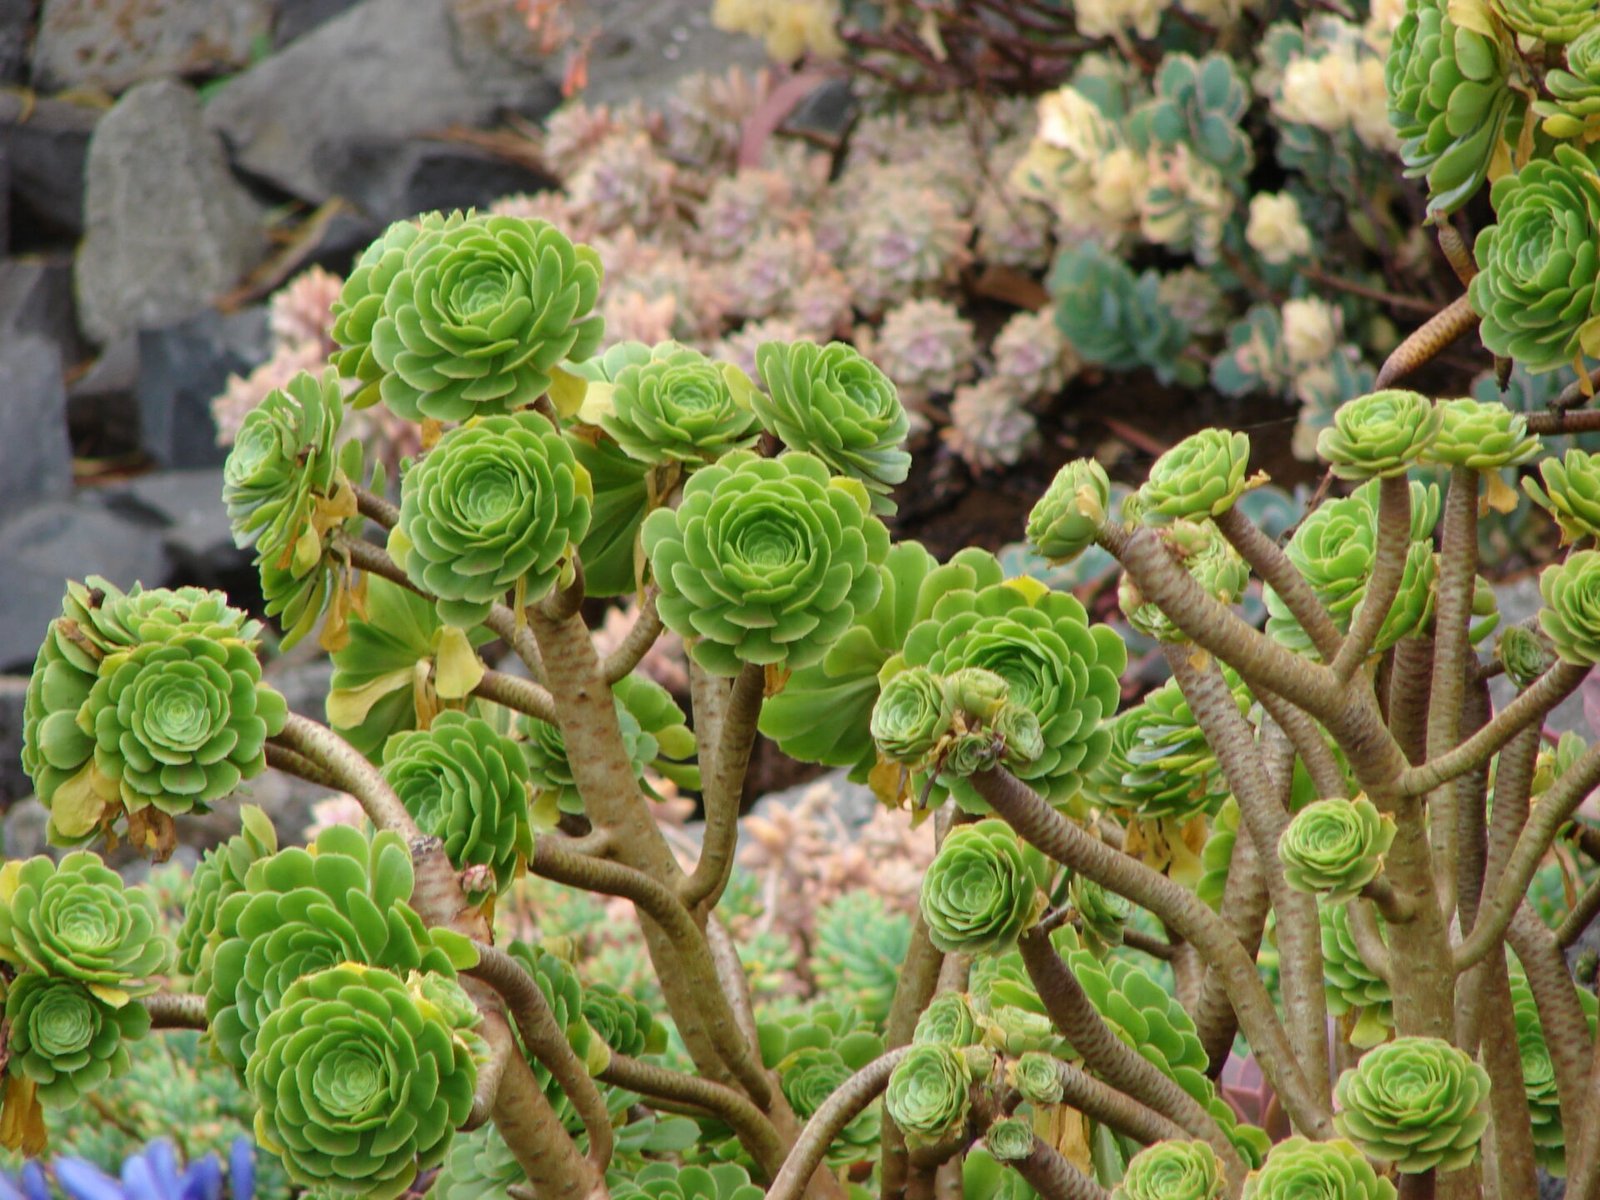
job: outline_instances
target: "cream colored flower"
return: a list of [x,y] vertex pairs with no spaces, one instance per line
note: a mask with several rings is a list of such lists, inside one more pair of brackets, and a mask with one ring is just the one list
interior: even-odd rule
[[1143,39],[1156,37],[1162,16],[1168,7],[1168,0],[1076,0],[1075,13],[1078,30],[1086,36],[1117,38],[1131,32]]
[[1123,225],[1137,220],[1151,170],[1144,157],[1128,147],[1119,147],[1106,154],[1095,164],[1092,197],[1095,208],[1108,224]]
[[1038,140],[1051,147],[1068,152],[1075,160],[1089,163],[1117,144],[1119,140],[1116,130],[1094,103],[1070,85],[1042,96],[1038,103]]
[[1388,152],[1397,151],[1399,147],[1398,135],[1389,121],[1384,59],[1367,54],[1356,63],[1356,90],[1349,110],[1351,126],[1362,143],[1371,149]]
[[1251,199],[1245,240],[1268,264],[1282,266],[1294,260],[1309,257],[1312,245],[1310,231],[1303,222],[1298,202],[1291,193],[1258,193]]
[[1338,343],[1341,323],[1339,311],[1323,301],[1312,298],[1285,301],[1282,311],[1283,346],[1289,362],[1298,373],[1299,369],[1327,362]]

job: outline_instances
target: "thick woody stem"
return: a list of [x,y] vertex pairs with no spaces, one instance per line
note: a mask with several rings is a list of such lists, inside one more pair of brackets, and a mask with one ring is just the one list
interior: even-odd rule
[[607,682],[614,683],[625,677],[635,669],[661,635],[663,624],[657,608],[659,590],[653,582],[647,587],[639,606],[638,614],[628,632],[602,662],[602,674]]
[[767,1200],[797,1200],[809,1179],[821,1164],[828,1148],[850,1122],[885,1089],[892,1071],[910,1050],[908,1046],[887,1052],[858,1071],[838,1087],[809,1119],[767,1194]]
[[547,1004],[541,988],[514,958],[493,946],[477,943],[479,962],[469,973],[494,989],[505,1000],[525,1047],[549,1072],[579,1114],[589,1139],[588,1161],[602,1174],[610,1162],[613,1150],[613,1131],[608,1111],[585,1066],[577,1057]]
[[461,1128],[464,1133],[480,1128],[492,1118],[506,1069],[515,1049],[515,1043],[507,1037],[491,1044],[488,1058],[478,1069],[472,1105],[467,1121]]
[[1395,645],[1387,695],[1386,715],[1389,727],[1409,764],[1422,764],[1426,758],[1428,694],[1432,673],[1432,639],[1421,635],[1403,638]]
[[1062,1083],[1064,1103],[1126,1136],[1146,1145],[1165,1140],[1185,1140],[1189,1135],[1180,1125],[1122,1092],[1108,1086],[1073,1063],[1057,1060],[1057,1071]]
[[357,502],[358,513],[387,530],[395,527],[399,521],[400,511],[398,507],[383,497],[361,487],[353,487]]
[[1584,932],[1600,911],[1600,879],[1596,879],[1584,891],[1556,929],[1555,938],[1558,946],[1565,949],[1573,944]]
[[742,1093],[696,1075],[687,1074],[612,1052],[609,1064],[598,1076],[604,1082],[639,1094],[649,1101],[654,1099],[692,1107],[714,1115],[738,1132],[742,1144],[753,1147],[752,1154],[758,1166],[768,1178],[774,1177],[782,1165],[784,1157],[783,1145],[768,1121]]
[[1419,369],[1476,326],[1480,318],[1471,306],[1468,296],[1463,294],[1407,337],[1389,356],[1378,373],[1374,387],[1381,389],[1390,387],[1399,379]]
[[[1252,962],[1259,951],[1270,906],[1266,882],[1259,858],[1247,829],[1239,828],[1229,864],[1221,911],[1222,918]],[[1193,1015],[1197,1034],[1208,1057],[1208,1075],[1219,1077],[1232,1048],[1238,1029],[1238,1021],[1231,1002],[1227,975],[1214,965],[1208,964],[1198,1002]]]
[[1358,898],[1347,902],[1348,925],[1358,954],[1367,967],[1381,979],[1393,986],[1394,973],[1392,955],[1377,925],[1374,906]]
[[[1486,764],[1459,777],[1453,785],[1453,807],[1456,823],[1454,846],[1455,879],[1448,881],[1442,877],[1446,863],[1439,862],[1441,890],[1448,883],[1453,884],[1454,902],[1440,905],[1446,913],[1453,907],[1458,910],[1460,929],[1469,932],[1476,920],[1487,861],[1486,811],[1488,804],[1489,768]],[[1487,681],[1474,678],[1467,685],[1462,705],[1462,729],[1475,731],[1487,722],[1491,706]],[[1432,819],[1439,820],[1445,815],[1436,813]]]
[[379,830],[391,830],[402,835],[409,843],[421,837],[420,831],[398,796],[369,761],[346,742],[324,726],[291,712],[282,730],[272,741],[307,760],[342,789],[355,796],[366,814]]
[[549,692],[536,683],[487,667],[473,694],[516,711],[549,723],[556,723],[555,703]]
[[1335,661],[1341,647],[1342,637],[1322,603],[1280,548],[1235,506],[1217,517],[1216,524],[1257,575],[1279,595],[1309,637],[1325,662]]
[[[1487,1182],[1496,1187],[1495,1193],[1504,1200],[1538,1194],[1536,1153],[1532,1137],[1530,1113],[1522,1080],[1522,1066],[1504,956],[1498,955],[1486,960],[1482,994],[1475,1002],[1484,1035],[1481,1050],[1484,1066],[1491,1078],[1490,1102],[1494,1149],[1492,1174],[1486,1165]],[[1479,1051],[1477,1043],[1462,1046],[1470,1055]]]
[[1289,819],[1266,774],[1248,722],[1241,714],[1215,660],[1205,670],[1195,666],[1189,646],[1167,646],[1167,658],[1180,688],[1217,759],[1255,846],[1274,849],[1259,862],[1278,921],[1282,989],[1287,1028],[1301,1069],[1314,1091],[1327,1093],[1327,1017],[1319,923],[1314,896],[1290,888],[1275,851]]
[[1048,935],[1032,929],[1020,939],[1019,948],[1029,976],[1051,1020],[1088,1067],[1110,1085],[1182,1127],[1190,1136],[1204,1140],[1217,1154],[1231,1177],[1242,1179],[1247,1169],[1213,1116],[1169,1077],[1111,1031],[1083,988],[1051,945]]
[[1315,1092],[1299,1068],[1294,1052],[1254,963],[1220,918],[1186,889],[1078,828],[1002,768],[974,773],[971,782],[998,815],[1050,857],[1153,912],[1226,975],[1243,1032],[1295,1125],[1308,1136],[1320,1140],[1333,1135],[1326,1096]]
[[1369,655],[1398,594],[1411,546],[1411,518],[1410,485],[1404,473],[1381,480],[1375,557],[1362,602],[1354,617],[1350,631],[1332,664],[1335,675],[1342,681],[1350,680]]
[[1593,1120],[1593,1111],[1583,1106],[1585,1088],[1588,1082],[1588,1060],[1593,1050],[1594,1042],[1566,962],[1551,933],[1528,905],[1522,903],[1508,931],[1508,940],[1522,966],[1535,1001],[1553,1067],[1560,1110]]
[[266,762],[273,768],[319,786],[336,790],[340,790],[333,776],[299,753],[269,740],[265,747]]
[[1310,776],[1319,798],[1342,798],[1349,794],[1344,772],[1318,727],[1309,715],[1286,700],[1269,691],[1260,691],[1254,694],[1266,713],[1288,737]]
[[733,866],[746,771],[757,734],[757,724],[764,696],[764,668],[754,664],[745,664],[735,681],[718,730],[717,748],[708,774],[703,776],[706,819],[701,853],[692,874],[680,886],[680,894],[687,908],[714,907],[726,885]]
[[731,690],[731,681],[705,672],[691,657],[689,661],[689,670],[694,726],[699,751],[702,776],[709,776],[715,769],[715,755],[719,745],[721,727]]
[[142,1002],[150,1014],[152,1027],[159,1028],[204,1030],[208,1027],[204,995],[159,992],[143,998]]
[[1014,1169],[1043,1200],[1109,1200],[1110,1194],[1096,1182],[1068,1163],[1064,1157],[1035,1134],[1033,1150],[1023,1159],[1009,1161],[1008,1165]]

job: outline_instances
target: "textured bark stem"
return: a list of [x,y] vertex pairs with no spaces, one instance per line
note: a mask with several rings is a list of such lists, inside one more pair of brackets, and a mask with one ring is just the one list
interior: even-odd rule
[[[1481,1047],[1483,1064],[1491,1079],[1490,1103],[1494,1149],[1493,1169],[1486,1168],[1487,1181],[1504,1200],[1535,1196],[1538,1192],[1536,1159],[1504,956],[1496,955],[1486,962],[1481,996],[1474,1002],[1484,1034]],[[1461,1045],[1470,1055],[1478,1051],[1478,1044]]]
[[858,1071],[837,1088],[809,1119],[767,1194],[767,1200],[798,1200],[806,1182],[822,1163],[828,1147],[847,1125],[885,1089],[892,1071],[910,1050],[907,1046],[887,1052]]
[[1307,713],[1270,691],[1263,690],[1253,693],[1263,709],[1289,738],[1312,780],[1319,798],[1346,798],[1349,790],[1344,771],[1338,763],[1315,721]]
[[[1273,908],[1277,912],[1281,986],[1287,1030],[1299,1064],[1312,1090],[1325,1095],[1330,1087],[1327,1071],[1327,1017],[1319,923],[1315,897],[1289,887],[1275,850],[1289,819],[1266,773],[1250,727],[1240,712],[1215,660],[1204,670],[1195,665],[1188,647],[1168,645],[1166,656],[1181,690],[1199,726],[1216,755],[1255,846],[1273,849],[1259,860]],[[1289,766],[1292,771],[1293,751],[1280,731]]]
[[[1254,961],[1260,949],[1270,905],[1266,884],[1257,853],[1246,829],[1241,828],[1237,834],[1229,866],[1220,914],[1222,918],[1249,958]],[[1238,1021],[1230,1000],[1228,976],[1213,963],[1208,963],[1197,1007],[1193,1014],[1197,1034],[1208,1057],[1208,1074],[1218,1079],[1231,1051],[1238,1028]]]
[[1429,687],[1432,675],[1433,639],[1423,636],[1402,638],[1394,647],[1387,701],[1387,722],[1408,762],[1413,765],[1424,763],[1427,756],[1427,720]]
[[165,992],[159,992],[143,998],[141,1002],[150,1013],[152,1027],[160,1029],[190,1029],[203,1030],[207,1028],[205,997],[199,994],[185,994]]
[[1392,608],[1402,582],[1411,544],[1411,515],[1410,486],[1406,474],[1381,479],[1375,557],[1362,602],[1354,616],[1351,629],[1332,664],[1335,675],[1342,681],[1349,681],[1366,660]]
[[504,999],[527,1052],[533,1055],[551,1074],[579,1114],[589,1139],[588,1160],[603,1174],[613,1153],[613,1132],[608,1110],[583,1063],[579,1060],[547,1004],[542,990],[516,959],[492,946],[478,943],[479,964],[468,972],[491,987]]
[[742,1144],[751,1148],[752,1157],[768,1178],[774,1177],[783,1164],[784,1148],[773,1127],[743,1094],[734,1089],[707,1079],[648,1063],[613,1052],[608,1067],[598,1075],[603,1082],[640,1094],[648,1101],[656,1099],[694,1107],[716,1116],[736,1131]]
[[420,831],[398,796],[369,761],[346,742],[324,726],[291,712],[282,730],[272,741],[302,757],[335,781],[335,785],[355,796],[378,830],[394,830],[410,842],[421,837]]
[[1558,946],[1564,950],[1573,944],[1600,912],[1600,879],[1596,879],[1585,890],[1558,926],[1554,935]]
[[1350,931],[1358,953],[1363,962],[1384,982],[1392,984],[1394,974],[1392,956],[1376,922],[1374,907],[1359,899],[1348,902],[1347,912]]
[[[1452,890],[1447,902],[1441,901],[1443,911],[1457,910],[1461,929],[1468,932],[1475,923],[1487,861],[1486,809],[1488,804],[1489,766],[1485,764],[1457,778],[1451,790],[1456,829],[1453,841],[1453,860],[1438,864],[1441,890],[1447,882]],[[1462,731],[1477,731],[1487,722],[1491,710],[1487,681],[1474,678],[1468,682],[1462,704]],[[1435,813],[1432,820],[1443,820],[1447,814]],[[1453,866],[1453,876],[1447,879],[1446,870]]]
[[549,692],[536,683],[487,667],[473,694],[521,713],[552,724],[557,722],[555,703]]
[[1033,1151],[1023,1159],[1009,1161],[1008,1165],[1014,1169],[1043,1200],[1109,1200],[1110,1194],[1096,1182],[1068,1163],[1061,1154],[1035,1135]]
[[1056,1065],[1062,1082],[1064,1102],[1123,1135],[1147,1145],[1164,1140],[1183,1140],[1189,1136],[1180,1125],[1122,1092],[1110,1087],[1072,1063],[1058,1060]]
[[1235,506],[1216,518],[1216,524],[1257,575],[1282,598],[1325,662],[1335,661],[1343,639],[1324,606],[1278,545],[1269,538]]
[[479,1067],[472,1105],[467,1122],[461,1128],[464,1133],[479,1128],[491,1119],[507,1066],[515,1050],[515,1043],[508,1037],[491,1045],[488,1059]]
[[387,499],[362,487],[353,487],[357,502],[358,513],[387,530],[393,528],[399,523],[400,509]]
[[602,664],[602,675],[608,683],[615,683],[633,671],[659,638],[663,629],[663,623],[657,609],[658,588],[653,582],[646,589],[634,622],[617,646],[607,655]]
[[299,753],[275,742],[269,740],[264,748],[268,765],[275,769],[319,786],[335,790],[341,790],[333,776]]
[[717,904],[733,867],[746,771],[757,734],[757,724],[764,697],[764,668],[746,663],[735,681],[718,729],[717,747],[709,773],[703,776],[706,818],[701,853],[691,875],[680,884],[679,890],[685,905],[692,909],[703,904],[708,910]]
[[1184,888],[1082,831],[1002,768],[975,773],[971,782],[999,816],[1050,857],[1153,912],[1227,975],[1233,1005],[1243,1030],[1269,1081],[1274,1085],[1293,1123],[1307,1136],[1321,1140],[1333,1135],[1326,1094],[1315,1093],[1299,1068],[1290,1043],[1253,962],[1219,917]]
[[708,777],[715,771],[715,755],[720,743],[720,731],[731,690],[731,681],[707,673],[690,657],[688,665],[691,687],[691,700],[695,732],[700,755],[700,765],[703,777]]
[[1113,1087],[1171,1120],[1192,1136],[1210,1144],[1231,1177],[1242,1179],[1247,1168],[1213,1116],[1170,1078],[1112,1032],[1077,979],[1052,947],[1048,935],[1034,930],[1023,935],[1018,944],[1025,966],[1048,1015],[1067,1041],[1082,1057],[1087,1068]]
[[1471,306],[1468,296],[1463,294],[1409,335],[1388,357],[1379,371],[1375,383],[1377,390],[1393,386],[1395,381],[1419,369],[1476,326],[1480,319]]
[[1508,931],[1508,940],[1524,970],[1536,1004],[1554,1070],[1560,1111],[1592,1119],[1594,1110],[1585,1110],[1583,1102],[1594,1043],[1565,960],[1549,930],[1526,904],[1521,905]]

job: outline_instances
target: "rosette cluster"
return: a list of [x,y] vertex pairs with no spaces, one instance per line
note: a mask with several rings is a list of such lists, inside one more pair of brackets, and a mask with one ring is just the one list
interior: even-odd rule
[[1561,459],[1547,458],[1539,464],[1543,488],[1530,477],[1524,480],[1523,486],[1533,500],[1552,515],[1560,527],[1563,541],[1570,542],[1585,537],[1600,536],[1600,456],[1572,447]]
[[639,343],[626,343],[629,361],[614,372],[610,411],[599,415],[599,425],[631,459],[653,465],[676,462],[696,465],[714,460],[730,450],[752,448],[761,431],[750,401],[755,387],[739,368],[712,360],[694,349],[669,341],[648,349]]
[[891,1073],[885,1095],[886,1109],[912,1147],[934,1145],[960,1132],[967,1120],[971,1105],[969,1090],[974,1077],[967,1057],[960,1049],[936,1043],[914,1044]]
[[1057,472],[1049,487],[1031,511],[1026,526],[1027,542],[1038,555],[1054,563],[1070,562],[1094,544],[1108,516],[1110,504],[1110,481],[1103,467],[1092,459],[1078,459],[1068,463]]
[[278,848],[276,832],[269,817],[257,806],[241,805],[240,812],[242,828],[240,832],[204,854],[190,878],[190,889],[183,922],[177,934],[177,970],[195,978],[196,990],[203,991],[220,907],[230,896],[244,890],[246,877],[252,864],[276,853]]
[[1486,1103],[1490,1085],[1487,1073],[1464,1052],[1439,1038],[1401,1037],[1367,1052],[1357,1065],[1341,1074],[1334,1092],[1339,1108],[1334,1117],[1335,1127],[1372,1159],[1393,1164],[1403,1173],[1418,1173],[1432,1169],[1451,1171],[1468,1165],[1477,1157],[1479,1140],[1488,1122]]
[[817,663],[856,618],[878,600],[882,582],[876,568],[888,552],[888,531],[872,513],[867,490],[858,480],[832,477],[823,461],[807,453],[789,453],[771,460],[740,450],[695,473],[685,485],[679,508],[652,511],[642,529],[643,544],[661,591],[657,606],[666,626],[684,637],[697,664],[716,675],[733,676],[746,663],[794,670]]
[[1250,453],[1248,434],[1209,428],[1187,437],[1162,455],[1154,463],[1146,480],[1137,493],[1137,513],[1147,524],[1160,525],[1180,519],[1195,520],[1222,515],[1249,487],[1246,475]]
[[1124,1177],[1112,1194],[1113,1200],[1220,1200],[1228,1194],[1226,1178],[1214,1151],[1206,1143],[1198,1141],[1165,1141],[1146,1147],[1130,1160]]
[[91,576],[86,584],[69,583],[61,617],[53,621],[38,654],[24,704],[22,760],[42,803],[50,810],[49,835],[55,844],[80,845],[124,819],[152,820],[208,810],[210,805],[265,768],[265,739],[281,730],[288,714],[284,697],[263,683],[256,651],[260,627],[218,593],[193,589],[122,592],[103,579]]
[[1443,425],[1444,413],[1424,396],[1411,391],[1392,389],[1372,393],[1347,402],[1336,409],[1333,425],[1323,430],[1317,440],[1317,454],[1331,465],[1337,477],[1349,480],[1363,480],[1404,474],[1426,452]]
[[1383,815],[1362,795],[1353,800],[1331,799],[1317,801],[1302,808],[1283,831],[1277,850],[1289,886],[1303,892],[1326,895],[1329,902],[1338,903],[1352,898],[1377,875],[1396,831],[1393,820]]
[[1546,607],[1539,614],[1541,627],[1552,643],[1557,655],[1562,661],[1581,666],[1589,666],[1600,660],[1600,551],[1586,550],[1571,555],[1562,563],[1547,567],[1540,576],[1540,591]]
[[1275,1145],[1262,1168],[1247,1177],[1243,1200],[1395,1200],[1397,1192],[1394,1184],[1376,1173],[1365,1157],[1351,1142],[1339,1139],[1317,1143],[1297,1135]]
[[933,945],[944,952],[974,954],[999,953],[1011,948],[1042,911],[1045,871],[1037,853],[1029,850],[1006,822],[991,818],[952,829],[923,877],[919,905]]
[[1424,461],[1451,466],[1467,467],[1477,471],[1494,471],[1523,464],[1537,456],[1541,448],[1538,438],[1528,433],[1526,417],[1497,401],[1479,401],[1468,397],[1442,401],[1437,407],[1441,422],[1437,435],[1424,453]]

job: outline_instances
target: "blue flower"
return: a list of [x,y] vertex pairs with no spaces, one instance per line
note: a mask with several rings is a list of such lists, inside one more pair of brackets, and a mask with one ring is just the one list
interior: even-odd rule
[[[123,1162],[120,1181],[105,1174],[100,1168],[82,1158],[62,1157],[52,1163],[55,1180],[67,1200],[254,1200],[254,1145],[247,1136],[239,1136],[230,1146],[228,1173],[214,1155],[207,1155],[180,1171],[172,1142],[159,1138]],[[0,1171],[0,1200],[54,1200],[44,1171],[36,1161],[25,1163],[18,1179]]]

